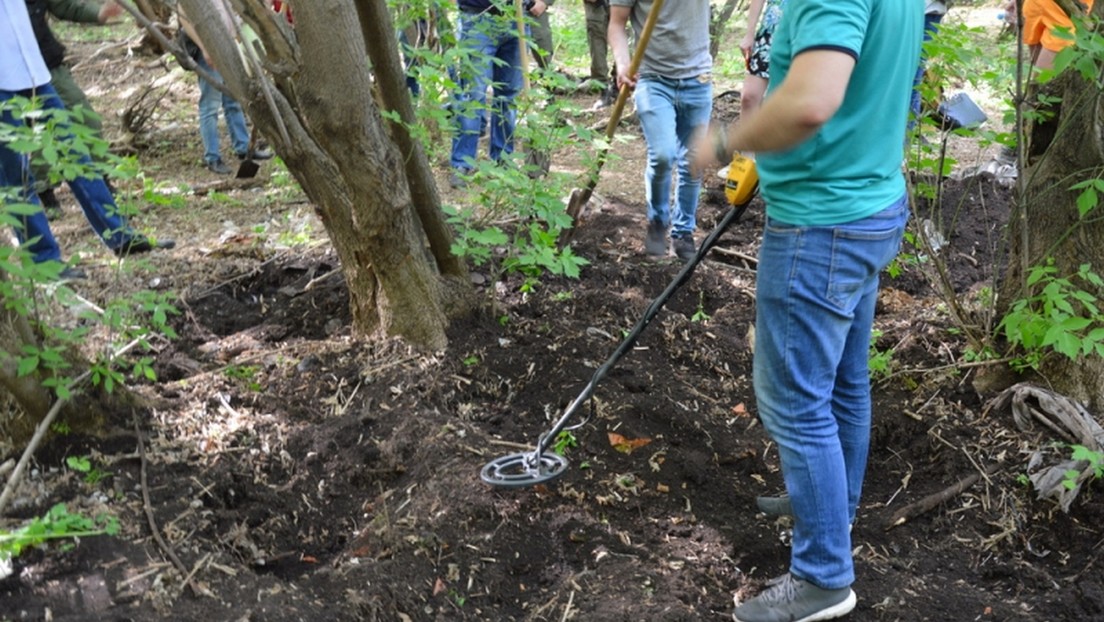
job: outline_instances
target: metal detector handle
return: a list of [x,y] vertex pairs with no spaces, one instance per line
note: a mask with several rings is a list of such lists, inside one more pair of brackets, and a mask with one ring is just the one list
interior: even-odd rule
[[692,275],[694,271],[729,226],[740,219],[758,192],[758,184],[744,202],[731,208],[719,223],[703,241],[694,257],[686,263],[673,280],[658,297],[653,300],[637,323],[606,362],[597,368],[589,382],[583,390],[568,406],[561,417],[547,434],[539,439],[535,454],[540,457],[565,427],[568,420],[582,403],[592,395],[597,385],[620,359],[634,346],[639,336],[655,317],[667,301]]

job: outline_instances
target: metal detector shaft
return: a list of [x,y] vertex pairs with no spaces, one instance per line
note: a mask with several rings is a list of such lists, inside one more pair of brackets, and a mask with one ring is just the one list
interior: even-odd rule
[[747,202],[731,208],[701,244],[695,256],[687,262],[672,281],[659,296],[652,301],[638,322],[608,359],[596,370],[591,379],[581,392],[569,405],[550,431],[539,440],[535,452],[535,456],[542,456],[548,447],[566,426],[567,422],[581,404],[592,395],[597,385],[620,359],[634,346],[639,336],[655,317],[673,294],[690,278],[694,271],[729,226],[740,219],[750,203],[750,198]]

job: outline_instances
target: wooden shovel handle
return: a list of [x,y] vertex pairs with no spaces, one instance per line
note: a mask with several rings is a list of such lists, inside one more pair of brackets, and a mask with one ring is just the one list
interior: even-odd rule
[[[659,14],[665,0],[654,0],[649,12],[630,62],[629,73],[630,77],[636,75],[642,62],[646,48],[658,19]],[[611,141],[623,113],[630,89],[627,85],[622,85],[620,89],[607,126],[606,135],[607,142]]]
[[522,85],[523,93],[527,93],[530,89],[529,68],[529,60],[528,43],[526,35],[526,30],[525,13],[523,4],[525,0],[516,0],[516,16],[518,31],[520,62],[522,78]]

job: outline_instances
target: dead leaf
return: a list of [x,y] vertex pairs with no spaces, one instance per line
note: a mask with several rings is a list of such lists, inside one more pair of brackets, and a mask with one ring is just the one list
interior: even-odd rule
[[608,436],[610,444],[615,450],[629,455],[634,450],[647,445],[653,441],[649,438],[629,439],[619,434],[612,432],[608,432]]

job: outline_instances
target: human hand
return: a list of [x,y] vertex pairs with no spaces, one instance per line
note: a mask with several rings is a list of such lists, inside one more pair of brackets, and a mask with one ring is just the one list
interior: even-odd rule
[[98,14],[98,22],[101,24],[106,24],[113,18],[122,14],[123,8],[114,0],[107,0],[101,7]]
[[529,13],[535,17],[540,17],[548,8],[546,3],[542,0],[535,0],[532,6],[529,10]]
[[755,37],[754,33],[749,31],[741,40],[739,43],[739,47],[745,60],[749,59],[754,43]]
[[725,133],[723,123],[712,130],[708,125],[703,125],[696,129],[690,141],[690,169],[693,176],[700,179],[707,170],[715,170],[723,164],[718,159],[720,149],[718,145],[723,145],[723,149],[727,152],[727,137]]
[[616,67],[616,84],[619,90],[622,86],[627,86],[631,89],[634,89],[636,85],[638,76],[629,74],[628,72],[629,68],[618,63]]

